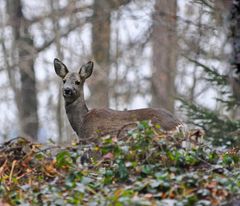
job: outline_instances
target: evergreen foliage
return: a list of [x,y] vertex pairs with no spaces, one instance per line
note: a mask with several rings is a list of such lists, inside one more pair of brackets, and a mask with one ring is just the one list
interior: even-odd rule
[[[189,102],[183,99],[179,99],[182,103],[182,107],[188,117],[187,123],[192,124],[201,128],[205,131],[207,139],[212,141],[216,145],[221,145],[230,146],[234,144],[240,144],[240,120],[231,119],[225,115],[222,115],[218,110],[212,110],[192,102]],[[206,74],[206,81],[210,82],[213,87],[215,87],[224,99],[217,98],[216,101],[220,102],[222,106],[225,111],[230,113],[231,111],[239,108],[239,104],[237,100],[229,88],[229,84],[228,77],[219,73],[216,68],[211,68],[195,60],[187,58],[194,63],[199,67],[203,68]]]

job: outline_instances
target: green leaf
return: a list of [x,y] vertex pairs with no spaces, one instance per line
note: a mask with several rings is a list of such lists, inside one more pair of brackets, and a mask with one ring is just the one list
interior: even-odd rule
[[125,167],[125,163],[123,159],[118,159],[116,162],[118,166],[116,173],[116,177],[123,181],[126,181],[128,178],[128,171],[126,165]]
[[56,163],[57,167],[61,168],[67,166],[72,166],[73,163],[70,152],[65,150],[60,152],[59,152],[56,157]]

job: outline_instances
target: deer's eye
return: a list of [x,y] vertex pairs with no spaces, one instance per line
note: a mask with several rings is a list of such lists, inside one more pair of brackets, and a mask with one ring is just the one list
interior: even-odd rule
[[64,79],[63,82],[64,83],[67,81]]
[[80,84],[80,81],[75,81],[75,84],[78,85]]

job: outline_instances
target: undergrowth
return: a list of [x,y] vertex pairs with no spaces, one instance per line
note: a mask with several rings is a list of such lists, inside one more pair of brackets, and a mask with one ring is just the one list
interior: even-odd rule
[[98,143],[86,145],[74,145],[66,147],[48,146],[33,143],[23,138],[17,138],[4,143],[0,148],[0,204],[11,205],[101,205],[114,205],[118,206],[133,205],[165,205],[188,206],[223,205],[240,194],[240,163],[239,148],[224,149],[210,145],[204,141],[200,131],[181,132],[165,132],[155,129],[147,122],[140,122],[138,126],[120,138],[109,136],[102,137]]

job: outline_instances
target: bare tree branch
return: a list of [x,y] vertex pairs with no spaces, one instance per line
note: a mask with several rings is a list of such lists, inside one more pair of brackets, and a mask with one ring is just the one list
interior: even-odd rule
[[[64,29],[61,33],[60,31],[59,36],[60,38],[65,37],[69,35],[69,33],[82,26],[87,22],[85,22],[80,25],[80,24],[71,25],[67,30]],[[55,37],[46,42],[40,47],[37,48],[36,51],[38,53],[49,47],[50,45],[56,41],[56,35]]]
[[29,20],[28,19],[28,24],[32,25],[33,24],[38,23],[47,19],[52,19],[53,17],[57,19],[58,19],[62,17],[66,17],[70,15],[77,14],[75,13],[83,12],[87,10],[91,10],[92,8],[92,6],[84,6],[76,8],[72,7],[73,6],[69,6],[66,8],[60,9],[56,11],[54,11],[50,13],[43,16],[37,17],[33,19]]

